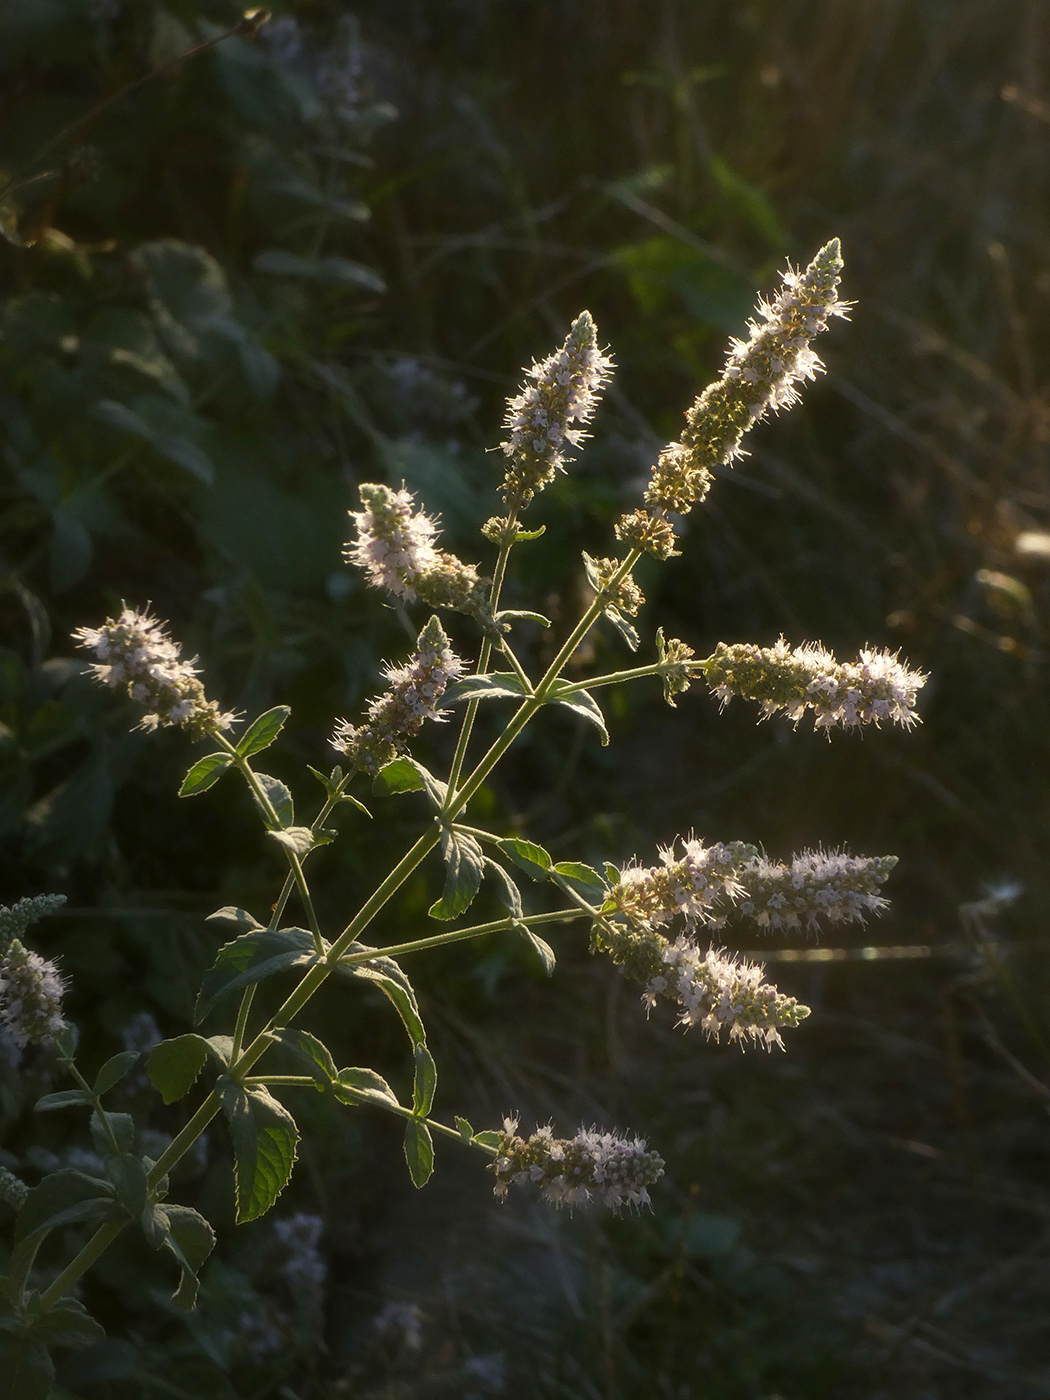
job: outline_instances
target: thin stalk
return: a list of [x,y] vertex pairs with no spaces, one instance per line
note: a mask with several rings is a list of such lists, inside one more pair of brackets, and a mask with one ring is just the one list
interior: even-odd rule
[[260,1087],[272,1085],[292,1087],[317,1087],[318,1081],[314,1076],[280,1075],[260,1075],[258,1076],[249,1076],[241,1080],[245,1088]]
[[567,684],[559,692],[559,698],[583,690],[589,690],[654,675],[660,675],[667,667],[666,663],[657,662],[650,665],[633,668]]
[[68,1292],[117,1237],[127,1222],[111,1221],[102,1225],[72,1261],[41,1295],[38,1304],[38,1310],[41,1315],[49,1310],[64,1294]]
[[72,1060],[64,1060],[63,1064],[78,1085],[89,1097],[93,1109],[98,1115],[115,1154],[120,1155],[121,1149],[107,1115],[103,1109],[100,1096],[93,1093],[90,1085]]
[[359,1099],[362,1104],[381,1108],[404,1119],[422,1123],[434,1132],[486,1153],[491,1156],[495,1156],[498,1149],[467,1139],[457,1130],[430,1118],[420,1117],[409,1108],[386,1100],[380,1101],[368,1094],[359,1095],[348,1085],[340,1083],[340,1092]]
[[[490,611],[495,616],[511,550],[515,541],[516,509],[509,512],[494,572],[489,598]],[[461,774],[479,702],[475,699],[469,701],[459,736],[448,780],[449,791],[454,791]],[[482,641],[476,672],[484,675],[491,657],[492,644],[487,635]]]
[[575,910],[559,910],[546,913],[515,918],[510,917],[397,945],[389,945],[373,951],[347,956],[340,961],[344,967],[368,961],[378,955],[397,958],[409,953],[441,946],[524,925],[530,926],[569,921],[583,916],[582,912]]

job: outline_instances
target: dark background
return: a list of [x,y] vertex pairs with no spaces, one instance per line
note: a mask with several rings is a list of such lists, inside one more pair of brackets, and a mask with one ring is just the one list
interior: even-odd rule
[[[166,1035],[181,1032],[215,941],[201,917],[224,902],[266,910],[281,867],[233,783],[185,804],[173,795],[192,755],[180,735],[128,733],[131,714],[82,678],[67,636],[128,601],[167,617],[225,708],[293,704],[293,719],[268,763],[309,813],[334,714],[354,715],[407,642],[402,624],[339,560],[358,480],[405,481],[442,520],[447,544],[486,567],[503,401],[586,305],[619,364],[586,454],[533,508],[547,535],[523,549],[508,601],[545,610],[563,630],[586,594],[578,552],[610,553],[611,526],[777,270],[840,235],[854,314],[819,346],[829,371],[793,413],[765,423],[689,524],[680,560],[641,570],[643,657],[659,624],[706,654],[717,640],[821,640],[845,657],[871,641],[929,672],[919,732],[820,736],[691,694],[672,711],[645,685],[604,695],[614,742],[604,751],[567,716],[538,722],[477,803],[477,819],[540,840],[560,858],[646,860],[677,832],[759,841],[777,857],[819,842],[901,856],[886,920],[834,940],[830,961],[784,939],[762,948],[778,984],[815,1008],[775,1058],[682,1037],[566,931],[553,983],[506,941],[460,949],[413,965],[443,1080],[437,1110],[495,1124],[507,1109],[571,1133],[582,1120],[642,1131],[669,1163],[652,1213],[621,1221],[551,1215],[518,1196],[496,1210],[480,1165],[450,1147],[418,1197],[406,1181],[396,1130],[375,1115],[304,1105],[304,1156],[277,1213],[324,1217],[325,1315],[299,1313],[268,1224],[228,1230],[191,1323],[166,1312],[157,1261],[129,1244],[109,1256],[84,1292],[120,1342],[82,1359],[63,1381],[74,1396],[537,1396],[1025,1399],[1049,1394],[1046,1071],[1046,656],[1050,595],[1047,338],[1050,303],[1050,20],[1038,0],[645,0],[555,4],[478,0],[286,5],[253,43],[236,37],[187,62],[171,61],[237,21],[231,6],[138,0],[9,0],[0,19],[0,164],[23,183],[0,199],[2,494],[0,498],[0,899],[58,889],[70,902],[36,940],[68,973],[87,1060],[106,1058],[144,1010]],[[312,868],[322,922],[337,927],[420,827],[414,797],[353,819]],[[51,1069],[31,1056],[5,1080],[0,1149],[27,1176],[75,1149],[77,1126],[27,1112]],[[401,1083],[404,1053],[384,1005],[333,1000],[309,1019],[343,1062],[373,1064]],[[178,1185],[218,1222],[231,1217],[226,1149],[217,1136]],[[428,867],[383,918],[382,939],[419,926],[438,877]],[[123,85],[159,72],[41,154],[45,143]],[[628,663],[614,634],[599,635],[589,660],[605,671]],[[142,1090],[138,1108],[158,1130],[178,1124]],[[550,638],[522,634],[527,660],[540,666]],[[439,732],[418,750],[439,765],[451,740]]]

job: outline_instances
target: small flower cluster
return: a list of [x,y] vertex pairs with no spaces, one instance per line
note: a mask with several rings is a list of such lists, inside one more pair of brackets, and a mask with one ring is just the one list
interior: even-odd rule
[[721,920],[725,910],[743,891],[738,879],[741,868],[758,853],[755,847],[741,842],[717,843],[708,847],[694,836],[681,840],[682,854],[677,856],[674,844],[659,851],[661,864],[654,867],[629,866],[622,870],[609,898],[616,909],[638,927],[656,928],[681,914],[689,926]]
[[773,647],[720,643],[702,668],[711,690],[725,705],[734,695],[760,701],[763,719],[782,709],[797,724],[807,708],[814,710],[816,728],[854,727],[888,720],[909,729],[920,721],[915,709],[918,690],[926,683],[926,675],[902,665],[896,653],[864,648],[855,662],[841,663],[820,645],[804,645],[793,648],[781,637]]
[[593,416],[601,390],[611,376],[613,361],[598,350],[596,326],[589,312],[583,311],[573,322],[564,344],[551,356],[527,370],[528,380],[519,394],[509,400],[504,425],[507,436],[500,448],[509,460],[501,490],[505,502],[512,513],[526,507],[566,464],[565,446],[578,447],[586,435],[582,429]]
[[368,583],[410,603],[418,597],[432,606],[441,606],[477,616],[484,623],[488,622],[485,581],[478,577],[476,566],[463,563],[456,556],[436,546],[437,522],[416,508],[414,497],[406,489],[395,491],[385,485],[366,483],[358,488],[364,509],[350,514],[357,531],[357,540],[344,548],[344,559],[364,570]]
[[149,730],[169,726],[182,726],[196,738],[230,727],[235,714],[220,712],[217,705],[206,698],[195,661],[182,660],[180,646],[168,637],[163,623],[147,614],[125,606],[117,619],[108,618],[100,629],[78,628],[72,635],[77,645],[94,653],[98,660],[89,669],[102,684],[122,688],[134,700],[146,708],[138,727]]
[[795,382],[813,378],[823,365],[810,347],[811,338],[826,328],[829,315],[846,315],[849,306],[838,299],[837,290],[842,264],[838,239],[829,242],[802,273],[788,268],[780,291],[772,302],[759,301],[758,320],[750,321],[748,341],[733,340],[722,377],[707,387],[686,413],[686,427],[680,438],[662,450],[645,495],[645,509],[627,513],[616,526],[618,539],[663,559],[674,553],[674,535],[667,513],[686,514],[709,491],[713,469],[740,456],[742,436],[769,410],[792,406],[798,399]]
[[642,999],[652,1007],[660,996],[675,999],[680,1007],[679,1023],[687,1028],[699,1025],[707,1037],[718,1040],[725,1030],[731,1041],[751,1039],[768,1049],[775,1045],[783,1047],[780,1027],[795,1027],[810,1014],[810,1009],[763,980],[764,968],[711,947],[703,955],[693,940],[683,937],[663,948],[664,969],[650,980]]
[[62,1001],[65,985],[54,963],[27,949],[16,937],[10,943],[0,965],[0,1030],[21,1050],[30,1043],[44,1044],[53,1040],[66,1024],[62,1014]]
[[29,1192],[29,1187],[5,1167],[0,1166],[0,1200],[17,1212],[24,1204]]
[[801,928],[817,931],[822,921],[832,924],[843,922],[864,922],[866,914],[879,914],[888,907],[888,901],[878,893],[898,861],[896,856],[871,857],[852,856],[845,852],[816,850],[795,854],[790,865],[755,857],[738,872],[739,896],[736,911],[760,926],[776,930]]
[[438,704],[448,684],[462,675],[465,664],[453,651],[438,618],[433,616],[419,634],[415,651],[406,666],[384,668],[384,675],[391,687],[370,703],[364,725],[355,726],[346,720],[339,720],[330,743],[357,767],[368,773],[375,773],[404,749],[406,739],[416,735],[426,719],[441,721],[447,712],[438,709]]
[[628,574],[613,589],[608,586],[621,567],[622,561],[607,557],[593,558],[584,551],[583,558],[588,579],[596,593],[606,592],[608,601],[607,611],[612,609],[624,616],[635,617],[645,600],[642,590]]
[[666,639],[661,627],[656,634],[657,649],[665,700],[672,708],[676,708],[675,695],[685,692],[690,687],[692,676],[688,663],[694,655],[693,649],[679,639],[671,638]]
[[648,1189],[663,1175],[664,1162],[656,1153],[647,1150],[644,1139],[623,1139],[611,1134],[581,1128],[572,1139],[555,1139],[550,1126],[539,1129],[526,1139],[518,1135],[518,1120],[507,1118],[491,1169],[496,1177],[495,1194],[503,1200],[513,1182],[536,1185],[545,1201],[557,1206],[582,1204],[593,1199],[613,1210],[650,1204]]

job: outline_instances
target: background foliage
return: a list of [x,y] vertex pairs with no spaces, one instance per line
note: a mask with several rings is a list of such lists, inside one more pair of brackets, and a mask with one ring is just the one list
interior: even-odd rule
[[[209,1269],[200,1311],[187,1323],[161,1308],[149,1260],[126,1246],[86,1286],[113,1336],[67,1384],[76,1395],[176,1395],[1011,1396],[1045,1395],[1047,1135],[1037,1096],[988,1044],[995,1040],[1045,1075],[1046,655],[1050,597],[1047,358],[1050,23],[1039,0],[817,0],[584,5],[459,0],[285,5],[254,42],[234,36],[191,61],[173,60],[238,20],[220,0],[9,0],[0,19],[3,168],[27,182],[0,197],[2,492],[0,499],[1,900],[53,888],[70,897],[40,943],[70,974],[90,1056],[182,1027],[212,940],[199,917],[222,903],[267,907],[279,869],[234,790],[183,805],[172,796],[189,756],[177,737],[143,738],[80,677],[66,637],[125,600],[153,606],[205,661],[209,690],[230,708],[294,705],[282,778],[322,762],[332,714],[354,714],[404,635],[338,559],[355,480],[403,480],[441,514],[453,549],[479,562],[503,399],[586,304],[620,365],[587,455],[543,500],[547,528],[519,588],[558,618],[583,589],[580,549],[604,553],[611,523],[777,268],[840,234],[856,313],[821,349],[831,371],[798,412],[759,429],[751,452],[695,515],[683,558],[648,579],[645,620],[706,649],[717,639],[892,643],[931,675],[920,734],[825,743],[704,700],[611,695],[614,745],[598,751],[569,719],[547,722],[483,798],[494,821],[593,859],[645,855],[677,831],[760,840],[776,855],[820,840],[900,854],[893,919],[866,936],[936,957],[786,961],[777,979],[816,1008],[785,1058],[746,1060],[643,1022],[616,979],[563,936],[553,984],[503,944],[419,967],[459,1111],[637,1125],[663,1152],[674,1182],[651,1217],[608,1224],[491,1207],[481,1171],[452,1159],[418,1198],[398,1179],[396,1130],[319,1104],[284,1212],[324,1218],[324,1289],[295,1287],[294,1250],[268,1223],[243,1228]],[[34,1060],[3,1079],[2,1160],[31,1172],[83,1148],[25,1112],[51,1071]],[[322,915],[335,920],[409,829],[399,815],[327,850]],[[181,1184],[219,1220],[232,1214],[217,1141]],[[332,1033],[383,1058],[389,1026],[379,1006]],[[36,157],[44,142],[152,69],[158,74]],[[420,882],[390,914],[390,933],[420,917],[431,897]],[[994,924],[976,903],[1007,881],[1023,890]]]

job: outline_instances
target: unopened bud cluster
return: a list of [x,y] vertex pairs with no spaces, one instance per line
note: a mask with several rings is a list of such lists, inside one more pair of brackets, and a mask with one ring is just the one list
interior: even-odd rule
[[556,1139],[550,1127],[541,1127],[527,1139],[518,1135],[518,1120],[507,1118],[491,1169],[496,1177],[495,1194],[502,1200],[513,1183],[535,1185],[546,1202],[558,1206],[583,1204],[592,1200],[613,1210],[650,1204],[649,1188],[663,1175],[664,1163],[656,1153],[647,1150],[645,1139],[628,1139],[583,1128],[571,1139]]
[[661,627],[656,634],[658,656],[665,700],[671,707],[676,708],[675,696],[689,689],[692,679],[692,672],[688,664],[694,655],[693,649],[679,639],[665,637]]
[[97,660],[89,670],[103,685],[122,689],[145,710],[138,726],[148,730],[170,726],[184,727],[196,738],[230,727],[235,715],[221,712],[215,703],[207,700],[195,661],[182,660],[180,646],[168,637],[163,623],[147,614],[125,606],[117,619],[108,618],[100,629],[79,628],[72,634],[77,646],[94,653]]
[[417,734],[426,719],[441,721],[447,713],[438,709],[438,704],[448,684],[462,675],[465,663],[452,651],[448,638],[436,616],[432,617],[418,636],[416,650],[407,664],[401,667],[385,666],[383,674],[390,683],[390,688],[370,703],[364,724],[356,727],[346,720],[339,720],[330,743],[356,767],[374,774],[404,749],[406,740]]
[[418,598],[429,604],[474,615],[487,622],[486,588],[474,565],[465,564],[451,553],[436,546],[437,522],[416,508],[413,495],[405,489],[396,491],[382,484],[361,484],[359,491],[364,510],[349,513],[357,529],[357,540],[344,548],[344,558],[362,569],[370,585],[384,589],[409,603]]
[[501,448],[508,460],[501,492],[510,512],[524,509],[566,463],[565,447],[578,447],[585,438],[583,427],[591,420],[602,388],[611,376],[613,361],[598,350],[596,326],[589,312],[583,311],[574,321],[562,347],[546,359],[527,370],[528,381],[519,394],[509,400],[504,425],[506,436]]
[[53,1040],[66,1023],[62,1015],[62,1001],[65,985],[54,963],[27,949],[16,937],[10,943],[0,965],[0,1029],[20,1050],[31,1043],[46,1044]]
[[703,954],[693,940],[683,937],[663,947],[663,969],[650,980],[643,994],[643,1001],[652,1006],[661,996],[678,1002],[680,1024],[688,1028],[699,1026],[707,1037],[718,1040],[725,1031],[731,1040],[752,1040],[767,1049],[784,1044],[779,1029],[795,1027],[810,1014],[810,1009],[763,980],[765,968],[712,947]]
[[0,906],[0,954],[5,953],[13,939],[21,936],[31,924],[54,913],[66,903],[66,896],[57,894],[45,894],[25,897],[18,900],[10,907]]
[[759,701],[764,719],[782,709],[797,724],[807,709],[813,710],[816,728],[856,727],[885,720],[910,728],[920,721],[916,708],[917,694],[928,678],[923,673],[907,669],[896,653],[864,648],[855,662],[841,663],[820,645],[804,645],[791,648],[782,637],[773,647],[721,643],[701,668],[712,691],[725,705],[734,695]]
[[645,495],[645,509],[626,514],[617,525],[618,538],[663,559],[674,553],[674,535],[666,515],[684,514],[705,497],[710,487],[713,469],[740,456],[743,435],[770,409],[789,407],[798,400],[795,382],[813,378],[823,365],[810,347],[811,339],[826,328],[829,315],[845,315],[849,307],[838,299],[837,290],[842,264],[838,239],[829,242],[802,273],[789,268],[773,301],[759,300],[757,320],[750,321],[747,341],[733,340],[722,377],[707,387],[686,413],[686,427],[680,438],[662,450]]

